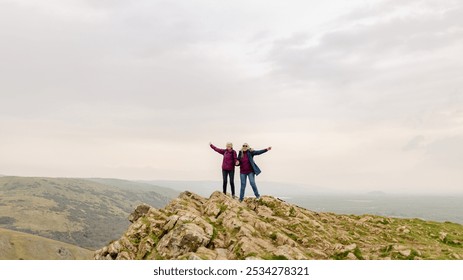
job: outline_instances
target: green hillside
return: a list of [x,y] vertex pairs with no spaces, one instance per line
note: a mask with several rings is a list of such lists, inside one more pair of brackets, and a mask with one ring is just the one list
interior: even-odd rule
[[10,177],[0,177],[0,227],[33,234],[85,248],[98,248],[112,239],[118,238],[128,225],[127,217],[133,208],[140,203],[148,203],[156,207],[163,207],[170,201],[171,197],[158,193],[159,189],[165,194],[169,193],[164,189],[154,187],[138,186],[129,181],[115,180],[111,182],[103,180],[99,181],[87,179],[60,178]]
[[29,234],[0,228],[0,260],[16,260],[20,259],[29,260],[79,260],[90,259],[92,256],[92,251],[69,244]]

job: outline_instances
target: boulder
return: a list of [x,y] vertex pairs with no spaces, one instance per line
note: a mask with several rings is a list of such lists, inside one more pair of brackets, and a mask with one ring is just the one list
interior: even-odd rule
[[199,247],[207,245],[211,239],[211,235],[206,233],[201,227],[193,223],[187,223],[179,226],[175,228],[162,237],[159,241],[156,248],[159,254],[164,257],[170,258],[174,258],[186,253],[191,252],[195,252]]
[[136,208],[134,212],[129,215],[129,221],[133,223],[139,219],[141,217],[145,215],[149,211],[151,207],[150,206],[145,204],[141,204]]

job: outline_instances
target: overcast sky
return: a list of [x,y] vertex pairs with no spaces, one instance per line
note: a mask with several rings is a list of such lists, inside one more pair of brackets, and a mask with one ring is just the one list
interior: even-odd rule
[[463,2],[459,0],[347,1],[259,1],[49,0],[0,0],[0,174],[28,176],[105,177],[135,179],[220,180],[221,157],[207,146],[210,141],[221,147],[231,140],[238,149],[244,141],[257,149],[273,146],[273,150],[255,159],[263,171],[257,180],[288,182],[349,191],[424,192],[463,192]]

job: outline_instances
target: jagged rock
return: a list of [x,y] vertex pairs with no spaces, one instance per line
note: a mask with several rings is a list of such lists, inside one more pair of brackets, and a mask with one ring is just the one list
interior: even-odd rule
[[137,207],[134,212],[129,215],[129,221],[133,223],[133,222],[137,221],[140,217],[144,216],[149,211],[151,207],[149,205],[143,204]]
[[217,258],[217,252],[204,247],[201,247],[197,249],[196,254],[197,255],[201,257],[202,259],[206,259],[213,260]]
[[356,249],[357,248],[357,244],[352,244],[345,246],[345,250],[348,251],[352,251]]
[[407,249],[408,248],[402,245],[395,244],[394,246],[393,244],[393,249],[397,251],[402,251]]
[[190,253],[185,254],[179,257],[179,259],[184,260],[202,260],[201,257],[194,253],[190,252]]
[[411,254],[411,250],[409,249],[405,250],[403,250],[399,251],[400,254],[405,257],[409,257]]
[[453,224],[450,229],[445,227],[436,235],[435,224],[428,226],[426,221],[412,221],[379,217],[371,215],[358,216],[327,213],[317,213],[288,203],[274,197],[264,196],[259,200],[247,197],[242,203],[220,192],[215,192],[207,199],[190,192],[184,192],[162,209],[157,209],[144,205],[138,206],[129,218],[132,223],[121,238],[96,251],[94,258],[99,260],[144,259],[184,259],[188,260],[211,259],[350,259],[398,259],[409,258],[413,255],[415,259],[444,255],[454,259],[461,259],[463,252],[460,242],[463,236],[463,227]]
[[205,246],[209,243],[211,236],[206,233],[201,227],[193,223],[187,223],[179,226],[172,230],[168,233],[162,237],[157,245],[156,249],[161,256],[169,258],[174,258],[179,256],[188,252],[195,252],[200,246]]
[[448,235],[448,233],[444,232],[440,232],[439,235],[439,239],[443,242],[445,241]]
[[463,258],[459,255],[460,254],[455,253],[451,254],[451,257],[455,259],[461,259]]
[[353,253],[349,252],[346,257],[346,259],[351,260],[357,260],[358,259]]
[[215,249],[216,255],[216,260],[226,260],[228,259],[227,254],[228,256],[228,250],[220,248],[216,248],[218,249]]
[[123,252],[118,253],[116,260],[130,260],[131,258],[131,257],[129,253],[125,251],[121,251]]
[[409,228],[406,226],[401,226],[397,228],[397,232],[401,233],[408,234],[411,232]]

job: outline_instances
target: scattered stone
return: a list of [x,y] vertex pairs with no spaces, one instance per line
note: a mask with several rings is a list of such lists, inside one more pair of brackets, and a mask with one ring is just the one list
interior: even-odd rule
[[401,226],[397,228],[397,232],[407,234],[408,234],[412,231],[406,226]]
[[405,250],[403,250],[399,251],[400,254],[405,257],[409,257],[411,254],[411,250],[409,249]]
[[354,254],[350,252],[346,257],[348,260],[357,260],[358,259]]
[[448,235],[449,234],[445,232],[441,232],[440,231],[439,236],[440,241],[444,242],[446,239]]
[[355,244],[352,244],[345,246],[345,250],[348,251],[352,251],[356,249],[357,248],[357,244],[353,243]]
[[451,254],[451,257],[455,259],[461,259],[463,258],[459,255],[460,254],[455,253]]

